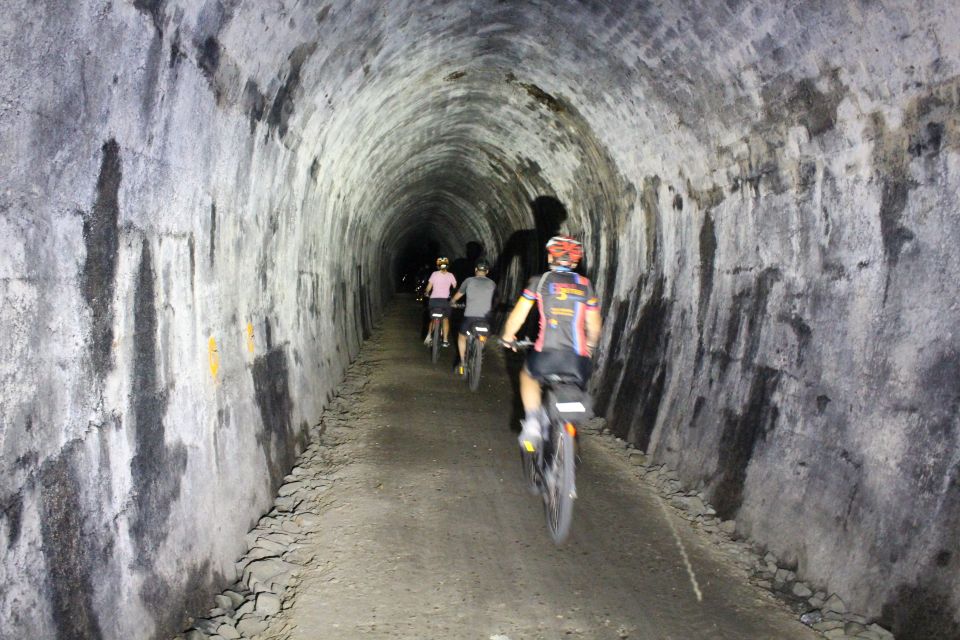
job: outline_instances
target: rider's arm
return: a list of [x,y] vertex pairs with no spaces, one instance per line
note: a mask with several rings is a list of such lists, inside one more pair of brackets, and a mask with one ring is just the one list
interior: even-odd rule
[[602,318],[598,307],[588,307],[585,316],[585,325],[587,337],[587,344],[591,357],[600,339],[602,329]]
[[455,303],[466,294],[464,290],[467,288],[467,282],[465,281],[461,286],[459,290],[455,293],[451,300],[451,303]]
[[522,326],[534,304],[534,300],[531,300],[526,297],[521,297],[518,301],[508,317],[505,323],[501,339],[506,342],[513,342],[516,337],[516,333]]
[[432,282],[428,282],[425,289],[425,294],[428,295],[431,293],[433,287],[433,283]]

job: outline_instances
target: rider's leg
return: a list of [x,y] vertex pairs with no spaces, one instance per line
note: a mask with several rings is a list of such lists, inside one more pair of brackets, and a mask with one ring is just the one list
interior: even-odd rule
[[443,342],[446,343],[448,342],[449,326],[449,317],[444,315],[443,320]]
[[521,399],[525,412],[528,417],[533,416],[538,416],[541,407],[542,399],[542,395],[540,383],[528,373],[525,367],[520,371],[519,382]]
[[526,448],[528,442],[536,449],[542,439],[542,430],[547,425],[542,424],[541,409],[541,401],[542,397],[540,383],[530,375],[525,366],[520,373],[519,380],[520,394],[526,417],[521,422],[522,430],[519,438],[521,445]]
[[465,364],[465,359],[467,338],[466,335],[462,333],[458,335],[458,346],[461,366]]
[[431,318],[428,324],[428,329],[424,340],[424,344],[428,345],[431,343],[432,337],[433,328],[435,320]]

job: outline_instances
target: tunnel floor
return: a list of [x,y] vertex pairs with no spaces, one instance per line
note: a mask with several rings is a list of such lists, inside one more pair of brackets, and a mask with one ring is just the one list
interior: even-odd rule
[[[584,436],[584,463],[578,476],[578,497],[570,540],[560,548],[548,541],[539,500],[527,493],[521,482],[513,423],[513,389],[504,354],[488,348],[480,391],[472,394],[451,372],[453,348],[434,366],[418,337],[421,309],[408,298],[397,298],[351,371],[344,392],[324,415],[325,429],[319,443],[304,455],[296,472],[314,481],[299,486],[316,517],[308,519],[293,553],[303,566],[289,590],[283,611],[271,617],[262,638],[321,639],[386,638],[472,638],[503,640],[564,637],[681,640],[805,639],[817,637],[769,594],[748,583],[744,572],[677,515],[662,508],[653,492],[636,478],[626,457],[594,435]],[[666,519],[671,518],[686,551],[703,600],[698,602],[676,539]]]

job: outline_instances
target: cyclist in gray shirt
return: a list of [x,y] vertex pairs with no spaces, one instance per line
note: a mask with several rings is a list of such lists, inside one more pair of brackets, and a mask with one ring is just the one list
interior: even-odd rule
[[460,358],[460,364],[458,368],[458,374],[463,376],[467,337],[467,333],[472,330],[475,323],[480,322],[487,322],[491,308],[496,285],[492,280],[486,277],[489,270],[489,265],[486,260],[480,258],[475,265],[475,276],[466,279],[450,301],[455,304],[459,299],[465,296],[467,300],[462,323],[459,330],[458,343]]

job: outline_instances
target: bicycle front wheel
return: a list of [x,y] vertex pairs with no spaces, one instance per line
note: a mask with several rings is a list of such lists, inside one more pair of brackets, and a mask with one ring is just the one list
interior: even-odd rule
[[547,479],[544,498],[546,521],[551,539],[557,544],[564,542],[569,534],[573,512],[573,501],[576,496],[575,483],[575,456],[573,435],[564,423],[552,425],[553,456],[545,471]]
[[482,362],[483,348],[483,344],[478,338],[472,338],[471,343],[470,352],[468,358],[469,361],[467,374],[469,387],[471,391],[477,391],[479,385]]

